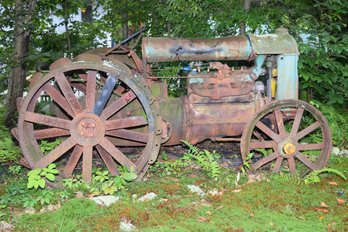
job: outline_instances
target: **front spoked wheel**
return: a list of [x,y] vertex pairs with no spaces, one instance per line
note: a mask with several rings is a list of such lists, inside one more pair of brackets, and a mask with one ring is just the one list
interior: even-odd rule
[[280,100],[271,103],[252,117],[244,129],[241,141],[241,150],[243,161],[251,163],[251,167],[252,171],[257,171],[264,170],[276,172],[283,171],[288,171],[294,174],[305,175],[314,170],[323,168],[328,162],[331,150],[331,135],[327,120],[315,107],[303,101],[297,100]]

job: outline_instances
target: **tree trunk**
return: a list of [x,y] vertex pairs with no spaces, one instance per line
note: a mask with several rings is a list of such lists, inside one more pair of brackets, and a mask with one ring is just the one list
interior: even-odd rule
[[69,0],[65,0],[65,8],[64,6],[65,11],[64,15],[64,19],[65,31],[66,29],[65,33],[67,45],[67,50],[70,51],[71,47],[70,33],[68,25],[69,23],[69,14],[68,10],[69,4]]
[[25,85],[26,71],[26,66],[25,59],[28,54],[29,50],[29,45],[31,30],[31,24],[36,4],[36,0],[15,0],[15,17],[16,17],[14,29],[14,47],[13,60],[12,71],[11,75],[8,80],[8,90],[6,102],[7,103],[8,111],[6,117],[5,125],[9,128],[15,127],[16,123],[15,117],[17,109],[17,98],[22,97]]
[[122,35],[123,39],[124,39],[128,38],[129,34],[129,30],[128,23],[129,19],[128,18],[128,14],[127,9],[128,11],[127,1],[125,1],[124,7],[122,13],[121,12],[122,20]]
[[[244,0],[244,2],[243,9],[246,14],[250,9],[251,1],[251,0]],[[240,23],[240,35],[245,35],[246,31],[246,24],[244,21]]]

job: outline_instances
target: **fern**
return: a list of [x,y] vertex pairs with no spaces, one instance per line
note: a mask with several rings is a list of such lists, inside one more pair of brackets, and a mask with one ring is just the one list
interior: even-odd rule
[[335,169],[331,168],[323,168],[325,169],[315,170],[306,176],[304,180],[305,184],[319,183],[321,180],[319,176],[320,174],[325,173],[330,173],[335,174],[339,176],[346,181],[347,179],[343,173]]
[[288,183],[293,183],[297,185],[301,185],[303,184],[303,180],[297,175],[291,174],[285,174],[282,172],[280,172],[279,175],[272,175],[272,180],[278,182],[283,183],[281,184]]
[[158,162],[156,165],[157,168],[161,168],[168,172],[173,172],[175,173],[181,169],[189,166],[195,164],[201,168],[206,172],[208,176],[214,178],[218,177],[221,173],[221,168],[218,162],[220,155],[214,152],[210,152],[206,150],[201,151],[200,149],[193,145],[185,141],[181,141],[188,147],[188,150],[183,157],[177,160],[170,162],[161,162],[163,163]]
[[214,178],[218,177],[221,173],[221,168],[218,162],[219,157],[221,156],[214,152],[212,153],[207,150],[200,151],[202,150],[191,144],[186,141],[182,141],[189,149],[188,153],[185,154],[185,156],[192,157],[199,167],[200,167],[207,172],[207,173],[210,177]]

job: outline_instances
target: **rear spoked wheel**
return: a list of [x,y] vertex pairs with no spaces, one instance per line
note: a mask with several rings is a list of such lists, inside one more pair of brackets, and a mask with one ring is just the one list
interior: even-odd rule
[[327,121],[320,111],[306,102],[298,100],[280,100],[271,103],[263,109],[255,114],[249,121],[244,129],[241,141],[241,150],[243,161],[251,163],[251,171],[258,171],[265,170],[275,172],[286,171],[303,176],[314,170],[323,168],[328,162],[331,150],[331,134]]
[[[41,78],[37,82],[30,90],[21,106],[17,130],[19,142],[24,156],[31,168],[45,167],[54,162],[58,161],[62,166],[62,171],[65,177],[70,177],[81,159],[82,174],[85,181],[91,182],[93,157],[99,156],[109,170],[111,174],[118,175],[117,165],[122,165],[142,176],[150,164],[156,160],[161,145],[161,120],[157,101],[151,99],[151,95],[142,77],[132,73],[130,69],[121,63],[104,65],[105,64],[79,61],[75,63],[67,62],[51,71]],[[43,142],[61,140],[62,142],[48,151],[42,147]],[[43,96],[49,99],[49,104],[54,107],[45,107],[47,110],[42,110]],[[130,153],[123,150],[124,146],[137,146],[137,150]]]

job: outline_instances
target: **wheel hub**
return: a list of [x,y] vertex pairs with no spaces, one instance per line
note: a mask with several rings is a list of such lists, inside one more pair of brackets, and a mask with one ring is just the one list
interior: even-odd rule
[[296,152],[296,146],[294,144],[290,143],[285,143],[283,147],[283,150],[285,154],[290,155],[294,155]]
[[78,125],[78,133],[82,136],[86,138],[90,138],[95,136],[97,133],[96,122],[92,119],[87,118],[80,121]]
[[81,113],[74,118],[70,131],[72,136],[73,136],[80,145],[85,146],[93,146],[99,143],[104,136],[105,134],[105,126],[103,121],[97,116],[93,114],[87,113]]

